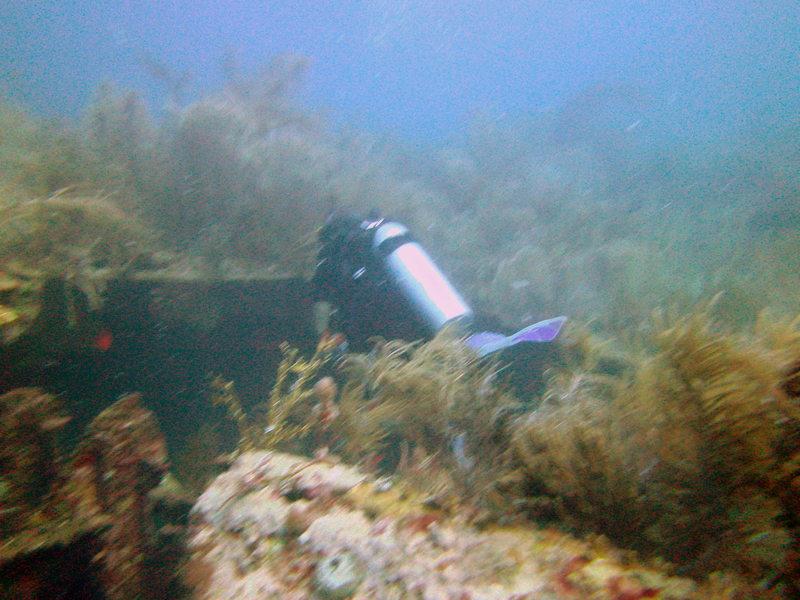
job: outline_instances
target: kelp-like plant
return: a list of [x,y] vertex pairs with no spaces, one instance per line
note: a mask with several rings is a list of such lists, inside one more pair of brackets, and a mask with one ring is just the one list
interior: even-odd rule
[[48,197],[20,202],[5,211],[0,220],[2,231],[0,238],[0,260],[7,262],[14,260],[48,272],[61,274],[76,270],[85,262],[95,270],[106,268],[120,270],[142,253],[153,250],[154,238],[136,219],[122,210],[107,198],[92,196],[76,196],[65,189]]
[[[250,418],[244,409],[232,381],[227,381],[220,377],[215,377],[211,383],[213,404],[226,407],[230,419],[237,425],[240,437],[237,450],[241,452],[257,449],[273,449],[290,440],[298,439],[307,434],[313,427],[313,422],[307,418],[311,414],[310,405],[314,394],[312,383],[329,356],[322,347],[309,359],[303,358],[296,349],[283,342],[281,346],[283,358],[277,369],[276,378],[268,400],[268,413],[264,420]],[[304,406],[307,410],[304,415],[297,415]]]
[[154,234],[107,198],[91,196],[77,196],[65,190],[47,197],[18,202],[0,213],[0,271],[5,270],[24,280],[29,280],[39,286],[49,277],[63,278],[82,290],[93,305],[99,304],[106,283],[111,279],[146,268],[155,268],[153,257],[161,248]]
[[[577,531],[603,532],[618,544],[669,559],[696,575],[730,568],[766,585],[791,577],[787,551],[796,538],[797,515],[785,493],[786,485],[797,477],[797,458],[800,448],[796,434],[800,423],[797,399],[786,392],[786,383],[795,377],[800,354],[800,320],[779,325],[763,317],[754,335],[748,337],[721,332],[714,326],[708,309],[668,324],[658,323],[651,341],[657,351],[628,360],[610,373],[594,350],[583,363],[553,379],[543,406],[518,424],[513,437],[513,452],[525,475],[515,480],[517,493],[527,496],[538,517],[553,516]],[[785,442],[794,431],[793,443]]]
[[340,452],[350,461],[379,461],[384,469],[419,471],[422,465],[436,466],[459,474],[458,478],[476,491],[488,477],[500,455],[503,417],[516,401],[493,382],[498,365],[479,361],[477,355],[450,332],[446,331],[427,343],[413,344],[397,341],[378,341],[371,354],[351,356],[345,366],[349,381],[343,389],[339,416],[334,426],[341,436]]

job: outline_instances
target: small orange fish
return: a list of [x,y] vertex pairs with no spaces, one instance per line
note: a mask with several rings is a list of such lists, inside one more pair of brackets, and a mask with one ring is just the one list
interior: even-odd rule
[[108,351],[111,347],[113,343],[113,335],[110,329],[106,328],[102,328],[97,334],[94,338],[93,343],[93,347],[103,352]]

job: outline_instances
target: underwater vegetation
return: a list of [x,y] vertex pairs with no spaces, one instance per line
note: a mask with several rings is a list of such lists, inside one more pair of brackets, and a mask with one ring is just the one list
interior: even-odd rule
[[77,332],[72,341],[76,350],[81,340],[95,335],[89,314],[103,305],[107,288],[112,281],[136,275],[142,271],[160,269],[173,262],[172,257],[161,249],[153,233],[108,199],[95,196],[79,196],[62,191],[46,197],[18,201],[0,210],[0,342],[9,343],[19,339],[26,333],[39,335],[46,347],[68,346],[68,329]]
[[[307,415],[314,415],[311,400],[325,401],[319,395],[311,383],[327,360],[324,346],[320,346],[317,351],[309,360],[299,355],[299,351],[285,343],[280,346],[284,357],[278,366],[275,380],[272,391],[266,404],[266,414],[264,418],[253,418],[247,414],[235,390],[234,382],[225,380],[218,376],[212,380],[212,403],[225,407],[230,418],[236,425],[239,432],[238,452],[256,449],[273,449],[290,440],[296,441],[303,437],[312,427],[312,422]],[[291,422],[292,417],[306,421],[298,424]]]
[[[549,386],[539,405],[520,403],[498,383],[496,363],[479,361],[472,351],[446,331],[425,344],[377,340],[372,353],[347,355],[341,364],[342,389],[323,393],[306,378],[283,398],[275,391],[270,399],[279,407],[288,398],[314,400],[316,407],[294,415],[296,438],[270,439],[271,428],[245,426],[242,435],[261,432],[259,443],[245,442],[241,450],[282,447],[335,462],[339,457],[389,482],[394,489],[365,503],[369,511],[402,516],[401,498],[449,515],[458,514],[476,527],[554,525],[582,535],[603,534],[616,546],[671,563],[679,573],[701,579],[718,572],[733,574],[757,587],[790,596],[797,590],[800,474],[800,320],[789,322],[763,315],[750,335],[730,333],[714,319],[712,304],[682,318],[652,316],[648,332],[620,347],[575,326],[564,348],[568,364],[550,368]],[[310,365],[286,349],[282,373],[299,364],[301,374]],[[284,389],[285,374],[276,389]]]
[[[628,550],[723,592],[727,581],[743,579],[767,597],[797,594],[800,516],[800,334],[794,317],[800,304],[800,159],[797,130],[720,140],[715,144],[647,149],[634,133],[594,119],[594,114],[615,114],[607,96],[590,94],[560,109],[506,123],[478,123],[459,147],[411,151],[365,134],[336,130],[295,99],[307,63],[298,57],[282,57],[252,77],[232,76],[222,90],[153,116],[136,93],[104,85],[78,123],[47,121],[0,102],[0,340],[13,341],[52,306],[40,299],[58,286],[82,293],[64,312],[79,314],[104,303],[107,282],[151,272],[185,280],[306,278],[314,266],[316,232],[330,209],[379,212],[406,222],[480,311],[496,315],[512,327],[558,313],[590,324],[563,347],[572,361],[548,371],[549,386],[543,398],[515,398],[499,384],[502,365],[481,361],[448,332],[427,343],[377,339],[372,352],[331,360],[325,347],[308,357],[285,345],[271,394],[253,408],[230,380],[214,379],[212,396],[238,426],[240,467],[262,450],[304,454],[303,473],[331,470],[343,459],[375,478],[375,490],[358,506],[370,524],[362,541],[369,548],[391,517],[404,532],[381,554],[392,566],[396,548],[422,548],[456,579],[468,576],[437,553],[449,549],[466,562],[476,536],[510,526],[529,543],[543,536],[554,543],[556,580],[541,585],[556,598],[594,592],[617,598],[653,597],[663,583],[650,573],[593,583],[604,537],[619,548],[614,569],[634,559]],[[13,477],[0,480],[0,524],[5,538],[18,529],[34,530],[50,510],[61,523],[64,512],[49,505],[61,455],[54,458],[52,436],[65,417],[52,397],[17,393],[3,398],[0,426],[19,454],[4,443],[0,460]],[[120,433],[137,407],[127,405],[125,418],[105,412],[93,442],[82,445],[85,481],[103,480],[108,473],[96,456],[119,460],[120,478],[103,484],[124,506],[100,511],[124,521],[126,501],[142,509],[145,493],[127,499],[127,490],[150,488],[167,467],[162,440],[147,426],[153,454],[125,462],[132,443]],[[222,466],[213,464],[224,442],[215,424],[204,424],[186,449],[179,473],[198,491]],[[253,543],[262,555],[251,565],[247,539],[230,563],[256,567],[290,554],[303,584],[330,585],[310,575],[317,564],[277,530]],[[312,530],[314,548],[341,552],[361,583],[360,551]],[[283,507],[303,501],[280,487],[301,475],[294,471],[269,483],[270,501]],[[216,316],[202,297],[180,311],[173,296],[169,307],[209,326]],[[511,581],[524,560],[505,553],[486,572]],[[435,523],[451,518],[476,529],[441,535]],[[251,480],[233,468],[239,495],[268,480]],[[685,317],[655,320],[652,311],[667,306]],[[309,493],[329,501],[330,486],[312,485]],[[302,514],[289,518],[288,531],[310,525]],[[28,406],[33,424],[18,420],[17,401]],[[318,562],[336,576],[335,557]],[[542,524],[587,537],[583,543]],[[125,531],[141,542],[146,526]],[[717,301],[702,311],[692,307],[717,295]],[[411,572],[408,585],[428,586]],[[340,505],[321,501],[321,514]]]
[[[799,227],[800,169],[796,125],[695,146],[665,142],[655,148],[639,129],[620,128],[619,117],[642,100],[636,90],[598,88],[554,110],[504,121],[477,122],[462,142],[439,150],[412,151],[368,135],[331,128],[322,117],[303,107],[297,96],[309,63],[301,57],[284,55],[251,76],[233,72],[221,90],[183,105],[173,102],[157,120],[136,93],[103,85],[78,123],[43,121],[5,104],[0,109],[0,208],[58,195],[61,203],[72,197],[116,205],[140,231],[125,233],[144,255],[148,251],[196,276],[231,277],[307,276],[314,264],[316,230],[332,208],[365,214],[372,209],[407,223],[478,309],[500,315],[511,326],[528,323],[546,314],[569,314],[612,332],[638,327],[656,307],[675,306],[685,311],[723,291],[717,316],[736,327],[747,327],[765,306],[789,316],[800,303]],[[78,235],[71,254],[92,254]],[[178,258],[157,251],[180,252]]]
[[248,412],[235,392],[234,383],[217,376],[211,383],[213,404],[224,406],[239,432],[238,451],[277,448],[312,451],[323,445],[352,463],[368,463],[370,467],[390,470],[410,468],[415,460],[463,471],[466,478],[475,478],[480,471],[486,477],[500,455],[497,449],[504,422],[518,402],[493,382],[499,365],[487,361],[479,362],[478,355],[447,330],[428,343],[377,340],[370,354],[348,354],[339,360],[336,369],[343,386],[321,370],[331,361],[330,348],[324,341],[308,360],[286,344],[281,347],[283,354],[268,401]]
[[226,407],[229,416],[237,425],[240,437],[237,451],[279,449],[312,454],[322,447],[353,464],[388,474],[399,473],[406,484],[431,497],[431,502],[444,502],[453,496],[477,496],[492,481],[507,443],[503,429],[519,402],[493,382],[499,366],[491,362],[479,362],[477,355],[447,330],[426,344],[376,340],[372,353],[346,355],[339,364],[341,392],[332,376],[320,377],[320,368],[329,360],[323,345],[309,360],[298,356],[298,350],[283,346],[284,358],[278,368],[273,390],[264,406],[254,406],[253,417],[243,408],[232,383],[217,377],[212,383],[212,402]]
[[[121,90],[110,83],[101,87],[82,119],[75,123],[41,120],[0,101],[0,207],[4,216],[0,236],[0,248],[37,264],[45,256],[19,242],[22,235],[31,243],[52,234],[57,255],[94,256],[121,237],[128,243],[127,254],[155,257],[156,267],[174,266],[180,276],[229,278],[309,276],[314,264],[316,234],[327,213],[335,208],[363,211],[380,206],[411,222],[423,214],[432,197],[424,187],[397,174],[388,152],[355,134],[333,134],[320,118],[300,108],[293,95],[307,66],[304,58],[287,56],[277,59],[253,77],[234,77],[217,93],[184,106],[172,106],[161,120],[155,120],[136,92]],[[56,212],[67,212],[73,219],[61,230]],[[95,245],[96,231],[112,239]],[[97,209],[96,221],[81,214],[82,206],[90,213]],[[5,257],[1,257],[0,268],[5,270]]]
[[312,454],[322,449],[369,470],[401,475],[405,484],[430,497],[431,502],[445,503],[456,496],[478,496],[494,477],[505,447],[503,425],[510,419],[519,402],[493,382],[499,365],[491,362],[479,362],[477,355],[447,330],[427,343],[375,340],[375,349],[370,354],[349,354],[340,359],[337,369],[342,390],[334,378],[321,372],[331,358],[324,341],[309,360],[285,344],[269,400],[246,410],[235,391],[234,383],[218,377],[212,381],[212,402],[223,406],[239,431],[238,451],[277,449]]
[[603,93],[602,87],[594,96],[587,94],[577,102],[539,114],[476,123],[461,145],[444,150],[435,157],[436,172],[428,180],[444,208],[428,243],[440,253],[448,269],[476,304],[521,324],[546,314],[567,314],[590,322],[614,335],[643,323],[655,308],[673,306],[685,311],[723,291],[718,317],[737,327],[747,327],[766,306],[792,317],[798,305],[798,207],[800,203],[800,157],[796,122],[770,132],[749,132],[697,145],[659,140],[656,144],[643,132],[627,131],[616,121],[636,104],[636,93]]
[[517,424],[512,438],[513,456],[525,476],[515,481],[517,493],[533,500],[527,506],[534,519],[556,519],[576,531],[603,533],[618,545],[665,558],[696,577],[718,570],[735,571],[769,588],[778,582],[792,590],[797,590],[798,513],[800,404],[796,391],[800,353],[800,322],[779,322],[763,317],[752,335],[735,335],[718,328],[707,310],[685,317],[655,324],[647,343],[651,351],[619,357],[603,345],[584,337],[574,368],[553,375],[551,385],[540,407]]
[[492,362],[479,362],[477,355],[450,332],[446,330],[429,342],[422,344],[377,340],[374,350],[366,355],[351,355],[343,364],[346,380],[342,390],[338,419],[333,424],[342,437],[341,449],[334,445],[351,463],[372,459],[379,466],[393,470],[411,470],[425,462],[454,474],[453,486],[466,485],[459,493],[475,493],[497,465],[502,444],[502,423],[518,401],[494,382],[499,366]]

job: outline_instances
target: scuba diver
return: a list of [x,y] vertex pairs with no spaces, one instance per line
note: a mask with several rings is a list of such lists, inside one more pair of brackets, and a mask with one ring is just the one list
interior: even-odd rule
[[[331,317],[330,329],[344,334],[350,349],[357,351],[368,350],[368,339],[375,336],[406,340],[429,339],[446,327],[453,327],[481,357],[501,354],[512,363],[512,386],[529,388],[528,382],[541,378],[537,365],[548,353],[538,342],[550,342],[557,337],[566,319],[561,316],[536,323],[510,335],[484,330],[490,319],[478,317],[466,301],[404,225],[375,216],[363,219],[347,214],[333,214],[320,231],[321,246],[313,279],[314,299]],[[513,371],[522,376],[520,381],[514,381]]]

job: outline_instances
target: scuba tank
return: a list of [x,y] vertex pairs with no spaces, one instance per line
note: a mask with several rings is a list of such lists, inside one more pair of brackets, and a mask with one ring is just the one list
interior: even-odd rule
[[380,336],[389,339],[413,340],[432,337],[445,326],[456,326],[479,355],[485,356],[522,342],[548,342],[556,338],[566,318],[558,317],[531,325],[509,336],[495,332],[475,331],[475,316],[473,310],[404,225],[380,218],[359,219],[350,215],[334,215],[327,221],[320,234],[321,247],[313,282],[316,300],[327,302],[335,306],[335,327],[344,333],[355,350],[367,350],[369,337]]
[[470,326],[473,319],[473,311],[433,261],[420,244],[412,239],[407,228],[397,222],[378,222],[373,225],[372,246],[373,251],[381,260],[394,288],[404,300],[412,306],[419,319],[426,325],[432,335],[447,325],[458,323],[466,329]]
[[389,339],[412,340],[431,337],[448,323],[458,322],[468,326],[474,312],[404,225],[382,219],[361,220],[349,215],[338,215],[329,219],[320,232],[321,246],[313,282],[315,300],[328,303],[334,307],[332,328],[343,332],[354,349],[367,350],[369,337],[380,336]]

